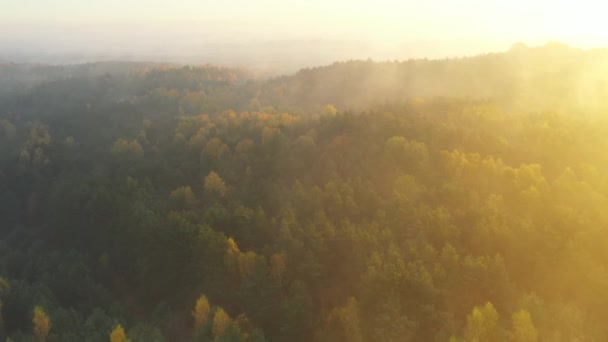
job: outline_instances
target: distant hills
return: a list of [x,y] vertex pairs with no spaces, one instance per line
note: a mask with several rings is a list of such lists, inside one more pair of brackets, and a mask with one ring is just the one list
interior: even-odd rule
[[471,57],[434,60],[421,59],[391,62],[355,61],[337,62],[331,65],[302,70],[294,75],[270,80],[262,86],[260,96],[264,102],[296,107],[316,106],[325,103],[331,103],[339,108],[354,109],[377,103],[396,101],[418,97],[466,97],[492,99],[519,109],[572,108],[595,110],[608,104],[608,49],[584,50],[573,48],[557,43],[551,43],[541,47],[528,47],[522,44],[516,44],[509,51],[502,53],[493,53]]
[[[537,47],[515,44],[509,51],[461,58],[431,59],[414,59],[403,61],[389,61],[355,60],[335,62],[329,65],[303,69],[291,75],[274,77],[262,72],[252,72],[242,69],[208,66],[183,69],[179,64],[142,62],[122,62],[118,61],[59,66],[5,63],[0,64],[0,94],[17,89],[26,89],[47,81],[80,78],[90,79],[106,75],[128,77],[133,81],[125,85],[122,79],[106,81],[108,87],[120,87],[123,94],[129,94],[129,85],[140,84],[137,93],[155,90],[151,87],[174,89],[175,75],[206,68],[216,69],[214,79],[224,79],[227,83],[222,85],[222,97],[226,103],[240,103],[239,108],[223,108],[215,106],[207,110],[235,109],[242,110],[243,97],[250,97],[249,102],[282,110],[296,111],[300,109],[307,111],[331,104],[340,109],[361,109],[375,104],[402,101],[415,98],[454,97],[492,100],[515,110],[528,110],[533,111],[558,108],[565,111],[573,110],[591,112],[608,108],[608,49],[583,50],[556,43]],[[206,99],[215,96],[204,87],[214,80],[194,75],[197,83],[188,85],[183,91],[207,90]],[[229,87],[228,93],[239,94],[239,101],[232,101],[225,95]],[[150,72],[156,72],[155,82],[144,82],[143,78],[150,78]],[[165,74],[157,78],[158,71]],[[111,82],[123,82],[114,86]]]

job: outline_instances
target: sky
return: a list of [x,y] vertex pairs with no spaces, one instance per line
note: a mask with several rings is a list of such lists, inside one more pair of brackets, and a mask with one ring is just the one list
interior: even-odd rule
[[601,1],[591,0],[566,1],[560,0],[461,0],[457,1],[439,0],[410,1],[405,0],[191,0],[0,0],[0,47],[6,51],[96,52],[111,54],[176,53],[196,54],[205,46],[236,46],[245,47],[272,42],[292,42],[316,40],[335,42],[351,42],[350,48],[355,51],[357,46],[368,46],[370,55],[375,51],[403,51],[403,46],[411,46],[409,53],[419,57],[430,55],[458,55],[476,53],[488,50],[505,50],[516,41],[534,44],[557,41],[584,48],[608,46],[608,21],[604,20],[605,12]]

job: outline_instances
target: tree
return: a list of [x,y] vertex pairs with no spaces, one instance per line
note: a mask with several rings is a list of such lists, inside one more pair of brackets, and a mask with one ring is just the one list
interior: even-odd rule
[[30,162],[31,158],[31,156],[28,150],[24,148],[20,150],[19,160],[22,164],[26,164]]
[[206,296],[202,294],[197,300],[194,309],[192,313],[194,320],[194,329],[197,330],[201,328],[207,324],[209,320],[209,316],[211,311],[211,307]]
[[170,199],[178,206],[184,208],[191,208],[195,206],[197,202],[196,196],[194,194],[190,186],[183,186],[173,190],[170,194]]
[[327,321],[327,325],[325,333],[325,338],[329,341],[362,342],[364,340],[361,331],[361,326],[357,302],[356,298],[350,297],[344,307],[334,308],[328,317]]
[[221,197],[225,197],[227,193],[227,188],[226,184],[222,178],[216,172],[212,171],[204,178],[204,187],[207,192],[212,194],[216,194]]
[[280,253],[276,253],[272,255],[270,260],[271,262],[271,276],[273,280],[280,284],[283,280],[285,276],[285,273],[287,269],[287,255],[284,251]]
[[414,332],[417,326],[416,322],[412,322],[403,314],[401,306],[401,301],[398,295],[387,293],[385,302],[382,306],[381,310],[375,318],[374,327],[374,339],[390,342],[405,341],[411,341]]
[[498,324],[499,315],[491,303],[487,302],[484,306],[474,308],[472,313],[467,316],[467,325],[465,333],[465,340],[468,342],[487,342],[500,341],[500,334],[501,336],[500,328]]
[[334,105],[332,104],[328,104],[324,106],[323,106],[321,110],[321,114],[324,115],[335,115],[338,111]]
[[4,279],[0,277],[0,338],[4,338],[4,322],[2,312],[3,308],[3,304],[6,298],[10,292],[10,287],[8,282]]
[[167,341],[159,329],[145,323],[141,322],[129,329],[127,336],[128,335],[132,341],[138,342],[142,341],[143,342],[167,342]]
[[224,155],[230,152],[229,147],[225,144],[218,138],[214,138],[209,140],[206,145],[204,149],[204,153],[205,157],[212,161],[215,161],[219,159]]
[[144,150],[140,143],[136,140],[130,141],[130,142],[123,138],[118,138],[114,143],[111,148],[111,153],[115,158],[120,159],[126,160],[135,159],[139,159],[143,158],[144,154]]
[[244,279],[252,275],[255,270],[256,264],[258,258],[256,253],[252,251],[249,251],[245,253],[241,253],[238,257],[239,270],[240,278]]
[[2,301],[5,300],[6,296],[8,296],[10,292],[10,286],[8,282],[4,278],[0,277],[0,310],[2,307]]
[[253,140],[249,138],[245,138],[238,143],[235,149],[236,152],[243,156],[247,155],[253,148],[255,144]]
[[262,131],[262,143],[264,144],[268,144],[274,141],[281,133],[280,129],[273,127],[264,127]]
[[255,331],[256,330],[254,325],[246,314],[242,313],[238,315],[234,321],[234,323],[239,329],[241,333],[245,335],[249,335]]
[[220,337],[224,335],[229,325],[231,324],[231,320],[229,316],[222,308],[218,308],[215,313],[213,321],[213,326],[212,330],[215,337]]
[[224,264],[226,268],[231,275],[235,280],[235,281],[239,279],[240,275],[239,259],[241,252],[235,240],[232,237],[227,239],[227,247],[224,256]]
[[118,324],[111,333],[110,336],[110,342],[130,342],[122,326],[123,325]]
[[34,335],[41,341],[46,341],[50,331],[51,327],[51,322],[47,314],[42,307],[36,306],[34,309],[33,319],[32,319],[34,326]]
[[538,341],[538,334],[536,329],[532,321],[530,314],[526,310],[521,310],[512,314],[512,331],[513,341],[518,342],[534,342]]

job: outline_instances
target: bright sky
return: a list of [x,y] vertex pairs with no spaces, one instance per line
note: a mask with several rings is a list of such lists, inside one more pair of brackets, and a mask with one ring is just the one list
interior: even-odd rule
[[0,0],[0,44],[29,44],[42,46],[92,44],[102,49],[106,46],[127,46],[132,43],[142,44],[155,39],[237,43],[241,42],[300,39],[328,39],[366,41],[382,44],[400,44],[411,42],[434,44],[468,42],[469,44],[495,42],[506,43],[557,40],[580,47],[608,46],[608,27],[603,2],[596,0],[409,0],[147,0]]

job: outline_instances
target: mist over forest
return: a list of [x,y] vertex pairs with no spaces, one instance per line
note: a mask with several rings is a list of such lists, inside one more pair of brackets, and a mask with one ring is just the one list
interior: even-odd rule
[[401,60],[413,58],[441,58],[459,56],[471,56],[491,50],[505,50],[511,45],[511,41],[498,42],[479,40],[467,40],[445,41],[440,43],[424,40],[411,40],[403,42],[380,43],[364,39],[296,38],[239,40],[229,39],[224,40],[214,39],[202,40],[200,36],[170,36],[131,37],[96,39],[85,37],[59,45],[49,32],[49,37],[8,43],[0,41],[0,63],[67,65],[117,61],[169,63],[177,65],[193,65],[210,64],[236,68],[243,68],[263,73],[268,76],[275,76],[283,74],[292,74],[303,68],[320,66],[343,60]]
[[453,341],[608,341],[608,251],[608,66],[608,49],[582,49],[555,42],[539,46],[516,44],[506,51],[431,59],[358,58],[347,51],[366,50],[359,45],[304,54],[311,46],[301,44],[284,55],[269,53],[234,54],[231,48],[217,49],[207,63],[159,58],[106,60],[82,64],[48,61],[49,56],[12,57],[3,54],[0,66],[0,341],[142,341]]

